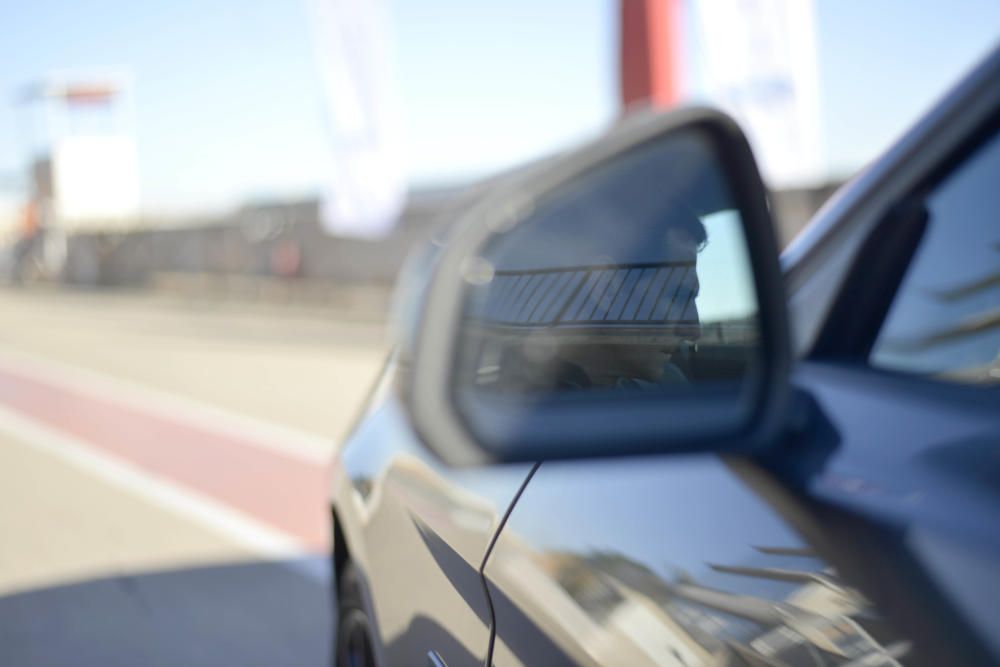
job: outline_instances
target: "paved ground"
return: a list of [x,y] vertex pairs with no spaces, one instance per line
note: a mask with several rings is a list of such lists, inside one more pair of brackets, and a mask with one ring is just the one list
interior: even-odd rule
[[197,306],[119,295],[0,292],[0,655],[2,665],[319,665],[326,660],[330,623],[324,553],[327,541],[323,500],[327,460],[334,442],[348,427],[378,369],[384,346],[381,327],[318,311]]
[[140,295],[111,295],[83,292],[64,293],[0,291],[0,352],[12,350],[113,376],[335,439],[348,424],[383,355],[385,336],[382,326],[323,310],[184,302],[144,298]]

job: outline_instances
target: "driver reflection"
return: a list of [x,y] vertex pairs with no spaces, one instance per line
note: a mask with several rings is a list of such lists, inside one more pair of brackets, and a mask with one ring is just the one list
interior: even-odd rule
[[[703,224],[694,214],[673,215],[662,233],[662,268],[631,269],[658,278],[639,283],[611,285],[599,296],[600,284],[588,298],[596,305],[589,321],[569,313],[569,321],[561,321],[544,333],[528,332],[509,348],[501,366],[509,371],[507,380],[524,388],[545,391],[603,388],[641,390],[669,384],[688,383],[688,355],[702,332],[696,302],[700,290],[696,266],[698,253],[707,245],[707,234]],[[623,304],[632,299],[638,304],[631,312],[638,312],[641,300],[651,319],[639,322],[622,318],[622,312],[607,307],[614,299]],[[627,289],[645,291],[642,295],[618,296]],[[628,273],[630,265],[622,264],[619,273]],[[590,305],[585,299],[582,312]]]

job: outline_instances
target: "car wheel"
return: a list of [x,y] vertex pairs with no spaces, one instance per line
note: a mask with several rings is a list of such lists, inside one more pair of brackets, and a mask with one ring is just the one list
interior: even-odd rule
[[348,562],[338,580],[338,613],[337,634],[335,640],[334,667],[375,667],[371,628],[363,603],[361,578],[353,563]]

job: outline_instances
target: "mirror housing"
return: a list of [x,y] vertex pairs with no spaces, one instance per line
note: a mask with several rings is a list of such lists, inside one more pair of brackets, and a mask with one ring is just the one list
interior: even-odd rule
[[[776,240],[764,189],[748,142],[734,121],[715,110],[688,109],[632,118],[579,149],[536,164],[500,180],[463,212],[434,264],[407,337],[400,349],[401,391],[412,421],[425,444],[446,462],[456,465],[681,452],[759,452],[775,441],[787,415],[790,344]],[[583,392],[576,395],[481,391],[465,367],[474,325],[482,326],[484,315],[477,313],[474,297],[505,271],[496,263],[498,238],[533,224],[552,201],[572,202],[594,182],[612,181],[606,188],[623,188],[634,180],[600,178],[618,165],[629,165],[630,174],[661,177],[664,191],[688,179],[698,160],[679,150],[689,144],[702,147],[701,169],[709,169],[722,186],[697,188],[701,199],[726,197],[743,234],[749,283],[755,300],[753,357],[747,371],[730,383],[687,383],[647,393]],[[654,264],[627,264],[617,257],[612,267],[590,258],[573,270],[640,271]],[[549,321],[533,328],[533,332],[563,333],[562,322]],[[679,328],[664,318],[657,323],[656,333]],[[544,267],[533,272],[565,272],[572,269]],[[659,150],[666,158],[644,158]],[[622,201],[634,200],[634,193],[623,193]],[[633,326],[628,331],[642,336],[641,327]],[[547,257],[544,246],[537,254]]]

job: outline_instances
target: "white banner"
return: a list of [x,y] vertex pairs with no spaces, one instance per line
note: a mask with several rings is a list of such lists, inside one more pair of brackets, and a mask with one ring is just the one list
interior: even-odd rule
[[709,103],[733,115],[746,131],[767,184],[772,187],[791,187],[815,184],[825,179],[822,149],[818,69],[813,0],[693,0],[699,33],[697,55],[703,94]]
[[332,141],[333,169],[328,179],[321,207],[321,220],[326,230],[336,234],[375,238],[390,232],[405,204],[406,178],[400,132],[399,108],[393,73],[386,0],[308,0],[314,25],[317,58],[325,94]]
[[56,220],[66,230],[100,229],[135,224],[139,209],[139,186],[136,148],[131,136],[104,134],[70,136],[60,140],[52,149],[52,170]]

